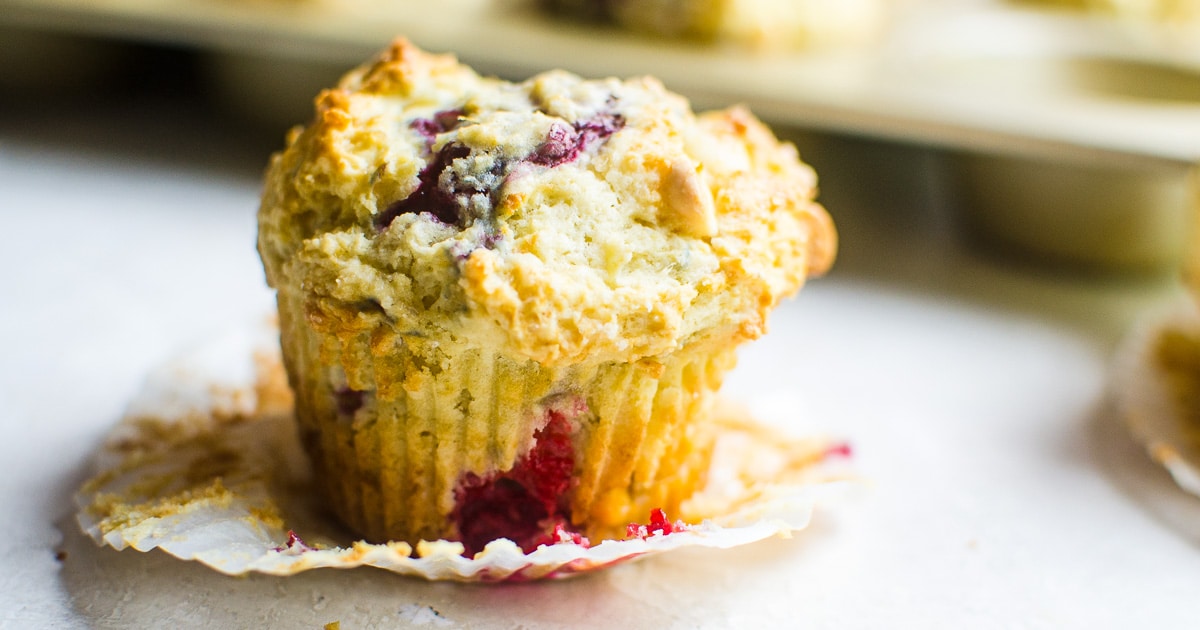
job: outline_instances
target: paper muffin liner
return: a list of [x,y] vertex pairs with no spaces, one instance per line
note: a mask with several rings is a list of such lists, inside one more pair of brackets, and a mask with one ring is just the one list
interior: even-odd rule
[[238,331],[183,355],[153,373],[97,456],[97,473],[77,493],[78,523],[98,544],[144,551],[157,548],[182,559],[196,560],[226,574],[262,573],[288,575],[315,568],[370,566],[433,580],[515,581],[568,576],[655,553],[688,546],[728,548],[804,529],[819,501],[842,495],[849,479],[844,468],[845,446],[824,438],[794,439],[751,420],[740,410],[723,406],[715,416],[715,446],[705,484],[685,502],[676,520],[655,509],[616,537],[583,541],[567,535],[527,553],[507,539],[495,539],[473,557],[465,557],[463,544],[442,540],[370,544],[348,534],[317,500],[307,459],[295,435],[291,404],[272,327]]
[[555,418],[570,425],[571,466],[577,475],[561,517],[587,537],[611,537],[655,507],[680,515],[682,501],[695,491],[707,469],[713,445],[712,405],[724,374],[735,363],[731,344],[714,340],[650,360],[553,369],[479,348],[461,348],[412,335],[401,341],[386,338],[393,331],[337,323],[320,329],[307,318],[288,319],[288,313],[303,313],[303,299],[283,291],[279,308],[284,318],[283,350],[294,391],[302,442],[315,467],[315,479],[340,519],[368,540],[470,539],[453,521],[466,478],[485,480],[515,469],[530,452],[538,434]]
[[1115,358],[1112,384],[1120,413],[1133,436],[1142,444],[1151,458],[1166,469],[1181,488],[1200,497],[1200,313],[1193,302],[1188,300],[1167,311],[1149,317],[1132,330],[1122,344]]

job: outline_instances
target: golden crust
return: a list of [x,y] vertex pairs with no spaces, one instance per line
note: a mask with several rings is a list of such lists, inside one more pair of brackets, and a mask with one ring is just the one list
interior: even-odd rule
[[[430,55],[399,39],[385,53],[318,96],[316,115],[309,127],[291,133],[287,149],[274,156],[267,173],[260,218],[259,246],[272,287],[308,295],[309,310],[368,327],[388,325],[438,338],[441,343],[496,349],[552,367],[654,357],[709,337],[753,338],[763,333],[768,312],[812,275],[824,273],[835,255],[836,235],[830,218],[814,200],[817,180],[790,144],[781,143],[744,108],[693,116],[685,102],[651,79],[587,81],[563,72],[545,73],[518,85],[479,76],[447,55]],[[426,212],[388,213],[421,190],[423,174],[452,146],[468,146],[470,153],[442,171],[475,182],[491,177],[502,182],[462,203],[483,209],[466,219],[448,223]],[[537,162],[552,135],[573,127],[578,138],[600,126],[610,126],[579,142],[579,153],[560,163]],[[431,139],[416,128],[449,112],[455,119]]]

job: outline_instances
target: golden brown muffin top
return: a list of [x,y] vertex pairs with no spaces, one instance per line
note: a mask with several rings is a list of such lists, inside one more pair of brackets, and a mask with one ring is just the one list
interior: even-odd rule
[[816,177],[790,144],[782,142],[742,107],[694,116],[687,102],[652,79],[587,81],[563,71],[545,72],[519,84],[482,77],[450,56],[429,54],[400,39],[375,60],[345,75],[337,87],[318,95],[314,121],[290,133],[286,149],[272,157],[259,214],[259,247],[271,285],[282,291],[299,291],[350,318],[384,318],[403,333],[498,349],[551,366],[638,359],[660,355],[706,337],[755,338],[763,333],[768,312],[783,298],[797,291],[807,276],[825,272],[834,257],[837,237],[827,212],[815,202]]

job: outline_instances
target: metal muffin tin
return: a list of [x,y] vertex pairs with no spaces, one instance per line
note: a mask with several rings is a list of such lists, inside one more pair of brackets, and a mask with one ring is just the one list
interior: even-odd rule
[[703,108],[742,102],[772,124],[842,136],[866,137],[940,154],[938,179],[975,235],[1038,259],[1109,270],[1173,270],[1184,254],[1200,197],[1195,172],[1200,160],[1200,24],[1190,31],[1030,8],[987,0],[900,2],[888,33],[875,45],[851,50],[763,52],[659,40],[623,33],[609,27],[559,21],[518,0],[446,0],[435,10],[411,0],[0,0],[0,26],[47,34],[81,34],[183,45],[205,51],[214,91],[245,114],[280,125],[303,121],[315,91],[401,33],[427,49],[453,52],[482,71],[517,78],[558,66],[589,76],[653,74]]

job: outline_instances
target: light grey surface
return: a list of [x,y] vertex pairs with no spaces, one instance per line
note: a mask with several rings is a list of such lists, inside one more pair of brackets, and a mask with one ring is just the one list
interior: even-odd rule
[[[728,385],[730,394],[759,403],[785,395],[800,397],[792,424],[847,437],[868,487],[853,500],[818,514],[814,527],[791,540],[774,540],[728,552],[683,551],[566,582],[488,587],[424,583],[371,570],[319,571],[288,578],[230,578],[168,556],[97,548],[73,528],[70,495],[85,476],[87,458],[149,369],[181,346],[251,317],[271,304],[253,248],[258,175],[265,156],[185,111],[164,119],[151,108],[114,115],[75,111],[0,116],[0,212],[6,238],[0,254],[3,294],[0,316],[0,467],[0,625],[15,627],[313,627],[337,620],[343,627],[582,628],[801,627],[836,628],[1194,628],[1196,594],[1200,589],[1200,502],[1178,490],[1132,443],[1114,417],[1104,389],[1109,354],[1133,319],[1176,298],[1170,280],[1060,276],[968,255],[950,239],[936,207],[936,182],[919,184],[927,155],[882,147],[826,147],[813,160],[842,174],[826,176],[826,198],[843,232],[843,256],[833,276],[815,281],[775,316],[770,336],[747,349]],[[890,183],[861,168],[890,166],[910,169]]]

